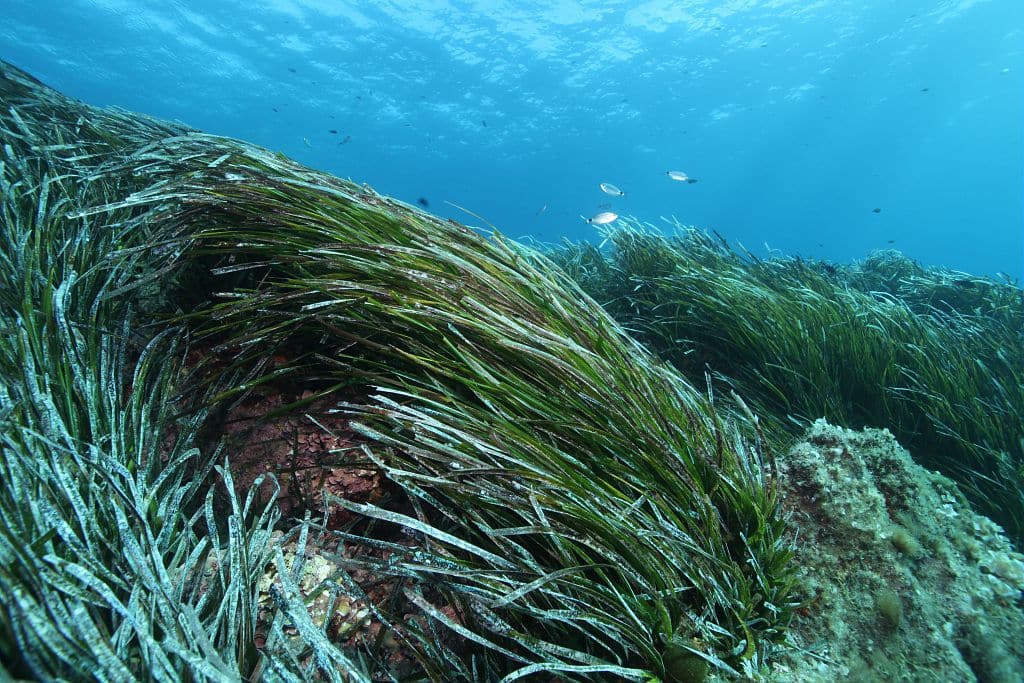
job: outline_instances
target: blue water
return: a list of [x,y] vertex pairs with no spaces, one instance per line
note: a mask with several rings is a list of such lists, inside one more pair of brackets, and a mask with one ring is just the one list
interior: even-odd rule
[[[873,248],[897,248],[921,262],[983,274],[1024,275],[1024,0],[643,0],[586,2],[569,0],[402,0],[349,2],[338,0],[0,0],[0,56],[78,99],[174,119],[214,133],[251,140],[317,168],[356,180],[411,203],[425,198],[431,211],[476,225],[482,222],[445,203],[463,205],[513,237],[595,239],[596,229],[582,220],[604,209],[662,225],[661,215],[715,230],[760,254],[767,249],[845,261],[862,258]],[[700,180],[695,185],[670,181],[664,172],[679,169]],[[628,193],[624,199],[601,194],[598,183],[611,182]]]

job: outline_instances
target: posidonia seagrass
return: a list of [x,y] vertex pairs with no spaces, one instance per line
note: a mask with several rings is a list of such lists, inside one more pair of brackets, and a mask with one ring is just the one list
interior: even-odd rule
[[[339,406],[371,442],[366,454],[407,496],[403,509],[332,500],[368,521],[367,529],[404,528],[415,545],[368,533],[339,535],[361,547],[388,551],[338,559],[348,567],[395,578],[396,590],[372,609],[415,652],[422,674],[434,680],[517,678],[544,670],[568,679],[674,677],[674,668],[698,657],[721,669],[756,670],[780,643],[793,608],[791,554],[763,441],[633,340],[559,269],[529,248],[428,215],[348,181],[315,172],[258,147],[72,102],[5,65],[0,133],[4,147],[5,277],[4,327],[15,332],[3,343],[5,467],[3,546],[6,605],[0,635],[9,644],[32,644],[17,666],[35,675],[77,677],[154,672],[155,677],[363,678],[388,672],[374,652],[344,652],[308,621],[287,582],[298,575],[267,542],[274,510],[232,500],[228,519],[220,519],[186,463],[205,473],[214,461],[193,449],[206,414],[273,374],[328,395],[336,387],[360,384],[367,399]],[[256,577],[273,554],[285,579],[271,640],[258,652],[252,645]],[[175,364],[154,362],[157,353],[173,358],[171,338],[214,346],[232,362],[203,369],[202,381],[182,380]],[[210,556],[223,568],[215,585],[201,592],[195,582]],[[302,360],[269,371],[266,359],[284,348]],[[45,491],[49,507],[24,507],[28,489]],[[71,469],[38,468],[46,452]],[[359,589],[344,573],[325,588]],[[165,464],[159,446],[170,433],[176,444]],[[301,646],[281,635],[286,622],[298,628]],[[221,470],[232,497],[228,463]]]
[[734,249],[709,233],[675,224],[669,236],[624,218],[624,226],[606,230],[609,247],[604,253],[589,244],[567,245],[551,254],[582,287],[650,348],[695,380],[710,369],[749,400],[781,447],[817,416],[848,427],[885,426],[923,465],[939,470],[958,482],[978,509],[1004,526],[1020,548],[1024,541],[1024,321],[1024,294],[1015,283],[937,268],[925,268],[893,250],[876,252],[863,262],[849,266],[785,256],[762,259]]

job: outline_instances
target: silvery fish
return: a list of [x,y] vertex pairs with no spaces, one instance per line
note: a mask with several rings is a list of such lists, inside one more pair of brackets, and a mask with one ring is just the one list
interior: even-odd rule
[[599,188],[605,193],[614,196],[625,197],[625,192],[624,192],[614,185],[609,183],[600,183]]
[[666,174],[671,180],[684,182],[692,184],[698,182],[698,180],[694,178],[689,177],[685,172],[679,171],[667,171]]
[[602,225],[610,223],[616,220],[619,216],[615,213],[606,211],[597,214],[585,221],[588,223],[598,225]]

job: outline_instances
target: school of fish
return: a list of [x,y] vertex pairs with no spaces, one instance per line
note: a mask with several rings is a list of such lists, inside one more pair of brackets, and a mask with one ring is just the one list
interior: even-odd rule
[[[582,217],[587,223],[595,225],[605,225],[611,223],[619,218],[618,214],[612,211],[604,210],[588,218]],[[692,178],[686,172],[675,170],[670,170],[665,173],[670,180],[690,184],[698,182],[696,178]],[[626,193],[614,184],[606,182],[600,182],[599,189],[604,193],[613,197],[626,198]],[[547,205],[543,206],[546,210]]]

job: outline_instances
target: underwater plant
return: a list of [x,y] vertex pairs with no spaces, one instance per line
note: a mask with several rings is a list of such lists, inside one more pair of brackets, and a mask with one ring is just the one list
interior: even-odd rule
[[[359,680],[392,675],[376,647],[342,647],[309,620],[295,586],[302,560],[290,564],[270,534],[274,527],[298,534],[301,559],[314,524],[278,520],[273,503],[260,504],[256,484],[240,504],[212,416],[271,379],[307,388],[318,397],[341,396],[338,410],[366,440],[362,451],[395,488],[390,505],[327,497],[326,504],[355,513],[356,524],[320,531],[350,550],[331,557],[342,569],[324,581],[323,591],[360,594],[384,628],[413,653],[420,675],[435,680],[510,680],[546,671],[566,679],[672,680],[683,670],[756,671],[782,642],[794,606],[791,556],[765,439],[644,349],[543,255],[496,235],[489,237],[251,145],[72,102],[5,64],[0,79],[5,229],[2,358],[4,451],[0,643],[20,655],[10,672],[46,678],[153,676],[157,680],[249,678]],[[256,648],[257,583],[271,561],[283,583],[272,593],[270,638]],[[368,571],[391,585],[384,599],[365,594],[353,576]],[[185,347],[205,348],[207,360],[193,367],[183,362]]]
[[887,426],[923,465],[940,470],[960,484],[979,511],[1003,525],[1019,546],[1024,544],[1024,364],[1024,292],[1012,283],[920,266],[894,251],[876,253],[859,265],[843,266],[791,257],[760,258],[731,249],[720,237],[674,224],[674,234],[664,235],[653,228],[624,219],[604,233],[611,248],[603,252],[589,244],[567,244],[549,253],[575,280],[647,346],[695,381],[711,371],[720,381],[745,396],[780,448],[818,416],[845,427]]

